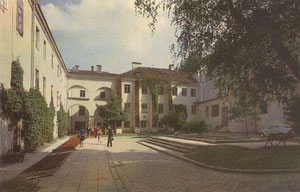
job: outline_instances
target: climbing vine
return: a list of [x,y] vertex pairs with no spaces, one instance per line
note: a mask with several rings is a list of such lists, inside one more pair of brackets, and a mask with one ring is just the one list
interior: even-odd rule
[[66,113],[61,103],[60,105],[60,109],[61,110],[57,111],[57,115],[58,131],[58,137],[61,137],[67,134],[68,133],[69,125],[69,116],[67,112]]
[[142,73],[141,80],[140,80],[142,85],[149,87],[150,91],[149,89],[152,99],[152,101],[154,104],[155,113],[157,114],[158,110],[158,98],[159,92],[162,87],[164,88],[167,83],[168,85],[168,80],[163,76],[154,71],[151,70],[139,69],[139,73],[140,71]]
[[25,130],[25,147],[29,152],[35,149],[44,142],[49,142],[53,140],[53,136],[54,124],[53,122],[55,114],[54,105],[48,107],[45,98],[43,97],[38,89],[30,89],[27,93],[23,87],[23,70],[18,60],[12,62],[11,69],[11,88],[6,89],[2,83],[0,90],[0,95],[1,115],[4,119],[9,120],[12,125],[14,126],[22,120],[22,123]]

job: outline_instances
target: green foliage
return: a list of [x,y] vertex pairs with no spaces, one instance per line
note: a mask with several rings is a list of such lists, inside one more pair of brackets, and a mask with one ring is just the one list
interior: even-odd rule
[[[39,90],[35,89],[30,89],[26,97],[26,101],[25,105],[26,109],[26,112],[24,120],[24,124],[27,131],[26,130],[25,145],[27,150],[31,151],[35,149],[44,142],[49,140],[50,139],[51,140],[53,132],[51,132],[47,129],[49,125],[50,117],[51,113],[49,109],[49,114],[47,114],[48,110],[47,104],[44,97],[41,94]],[[47,115],[49,115],[49,118],[47,118]]]
[[26,93],[23,87],[23,70],[20,65],[18,60],[12,62],[11,73],[11,88],[9,89],[5,89],[2,83],[1,86],[0,99],[1,105],[0,103],[2,110],[0,115],[6,119],[9,119],[11,123],[15,124],[19,121],[20,121],[24,114],[24,110],[25,100],[24,100]]
[[208,127],[204,120],[193,120],[189,122],[184,126],[183,131],[183,132],[190,133],[198,133],[200,134],[204,132],[207,132],[208,128]]
[[137,70],[142,73],[141,82],[142,85],[149,87],[151,96],[152,96],[152,101],[154,104],[156,114],[158,111],[158,97],[159,91],[161,87],[165,87],[163,86],[168,83],[168,80],[160,74],[154,72],[154,71],[146,69],[140,68]]
[[70,122],[68,113],[64,111],[62,104],[60,104],[60,110],[58,111],[57,112],[58,131],[58,137],[61,137],[67,134],[69,129],[69,122]]
[[181,129],[185,126],[186,122],[187,116],[183,111],[177,113],[177,112],[173,110],[167,115],[166,115],[161,119],[160,120],[161,124],[164,125],[175,128],[174,129],[174,131],[181,131]]
[[36,181],[25,180],[17,177],[17,178],[10,179],[6,179],[0,182],[0,192],[34,192],[38,191],[41,187],[38,186],[38,182]]
[[98,114],[102,117],[104,118],[110,123],[116,124],[116,122],[124,121],[128,119],[128,112],[124,110],[122,110],[121,103],[121,99],[113,94],[111,94],[111,95],[105,106],[99,106],[97,105]]
[[233,98],[233,104],[239,108],[256,106],[263,101],[269,102],[276,100],[282,100],[295,91],[295,84],[299,83],[300,77],[299,43],[300,29],[300,5],[298,0],[253,0],[249,1],[241,0],[225,0],[221,1],[207,0],[202,1],[182,0],[175,1],[171,0],[135,0],[136,12],[152,19],[151,27],[152,31],[157,21],[158,11],[160,7],[169,12],[172,19],[172,23],[177,29],[177,47],[172,46],[175,56],[181,59],[181,68],[188,72],[195,72],[195,70],[199,70],[207,76],[220,91],[220,96]]
[[181,112],[185,114],[187,116],[188,115],[187,112],[187,106],[185,105],[180,104],[176,105],[173,105],[173,107],[176,113],[181,113]]
[[299,136],[300,134],[300,97],[298,96],[293,96],[287,103],[287,107],[284,109],[287,110],[285,113],[289,118],[287,119],[292,122],[293,122],[293,127],[295,130],[297,135]]

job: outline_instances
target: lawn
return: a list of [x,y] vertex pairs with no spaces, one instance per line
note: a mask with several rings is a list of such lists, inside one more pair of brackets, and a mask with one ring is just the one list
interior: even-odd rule
[[271,147],[255,149],[252,149],[235,146],[223,145],[216,145],[210,146],[200,147],[196,150],[189,153],[185,154],[185,156],[191,159],[213,166],[234,169],[251,169],[255,170],[274,169],[300,169],[300,146],[276,147]]

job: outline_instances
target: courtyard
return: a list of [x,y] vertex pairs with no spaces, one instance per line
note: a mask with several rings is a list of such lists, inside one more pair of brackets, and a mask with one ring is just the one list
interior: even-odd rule
[[86,139],[83,148],[77,148],[57,171],[55,174],[49,177],[40,178],[39,185],[41,187],[40,191],[50,192],[55,191],[61,192],[68,191],[168,191],[243,191],[247,192],[260,191],[299,191],[300,187],[299,182],[300,174],[262,174],[264,175],[250,174],[224,173],[198,167],[144,146],[136,143],[140,138],[126,137],[116,137],[112,147],[106,148],[106,139],[105,137],[102,144],[97,144],[96,139],[92,138]]

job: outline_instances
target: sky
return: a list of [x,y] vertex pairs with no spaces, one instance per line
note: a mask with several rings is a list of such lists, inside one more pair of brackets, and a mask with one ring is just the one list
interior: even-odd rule
[[114,73],[121,73],[132,69],[131,62],[141,62],[143,67],[168,68],[169,65],[174,63],[170,49],[171,44],[175,42],[174,29],[166,13],[160,14],[156,30],[153,35],[148,25],[148,20],[141,16],[135,14],[134,0],[40,0],[40,4],[54,38],[68,69],[73,68],[76,64],[81,69],[90,70],[90,66],[101,65],[103,71]]

